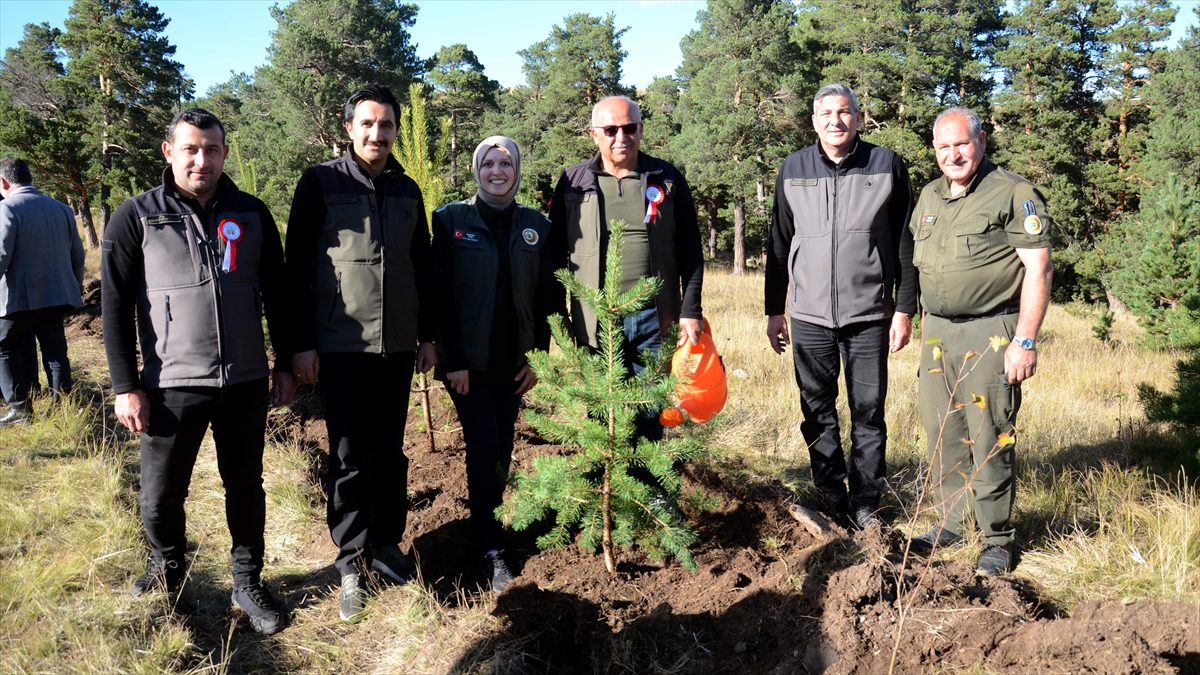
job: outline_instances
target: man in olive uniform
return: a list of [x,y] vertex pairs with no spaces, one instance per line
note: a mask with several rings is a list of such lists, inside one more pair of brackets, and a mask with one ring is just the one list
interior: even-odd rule
[[933,495],[941,515],[941,523],[912,541],[913,551],[925,552],[960,540],[967,504],[971,504],[984,542],[976,572],[987,577],[1011,570],[1014,535],[1011,519],[1016,480],[1013,475],[1015,422],[1020,403],[1020,383],[1034,375],[1037,363],[1036,339],[1048,305],[1052,274],[1049,222],[1041,193],[1023,177],[996,167],[985,155],[986,135],[975,112],[964,108],[950,108],[938,115],[932,132],[937,162],[944,175],[924,187],[910,221],[923,310],[923,342],[920,372],[920,412],[931,452],[933,469],[940,476]]

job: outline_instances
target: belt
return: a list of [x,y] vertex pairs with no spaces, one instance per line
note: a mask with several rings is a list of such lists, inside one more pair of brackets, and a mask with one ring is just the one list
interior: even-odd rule
[[1019,307],[1003,306],[991,311],[977,314],[965,315],[942,315],[929,313],[938,318],[954,323],[961,323],[973,320],[1020,313],[1019,312]]

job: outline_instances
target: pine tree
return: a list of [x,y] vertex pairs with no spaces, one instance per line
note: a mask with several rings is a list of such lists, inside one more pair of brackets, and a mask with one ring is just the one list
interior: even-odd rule
[[698,13],[699,27],[684,37],[681,43],[683,62],[679,69],[682,90],[674,118],[681,128],[672,149],[687,168],[689,182],[703,203],[717,193],[733,207],[733,270],[736,275],[745,272],[748,223],[753,218],[756,231],[766,231],[767,188],[784,157],[794,149],[798,123],[795,111],[798,88],[793,74],[803,56],[790,39],[788,29],[795,21],[791,5],[783,0],[710,0],[706,9]]
[[469,169],[460,172],[460,164],[470,165],[470,153],[473,142],[481,141],[484,135],[480,130],[485,112],[496,110],[499,83],[486,77],[483,66],[475,54],[464,44],[454,44],[440,49],[433,59],[427,78],[435,91],[430,105],[436,116],[448,118],[450,122],[449,145],[449,182],[451,191],[458,191],[464,182],[460,176],[470,173]]
[[621,46],[621,38],[627,29],[617,29],[612,14],[602,19],[584,14],[573,14],[564,18],[562,24],[553,26],[548,37],[519,52],[527,84],[509,90],[499,97],[500,112],[488,121],[489,126],[514,139],[523,150],[521,195],[517,199],[527,204],[547,204],[556,179],[564,168],[594,153],[595,149],[586,133],[590,126],[590,112],[595,103],[608,95],[633,95],[632,91],[620,85],[622,63],[627,54]]
[[[682,483],[674,465],[704,453],[704,446],[695,438],[675,437],[656,442],[633,438],[635,417],[639,412],[656,411],[665,406],[675,383],[662,372],[662,357],[648,358],[646,370],[631,378],[623,362],[623,319],[651,302],[661,283],[656,277],[644,278],[629,291],[620,291],[620,245],[609,246],[603,289],[581,285],[567,269],[555,274],[569,292],[595,310],[598,317],[598,351],[575,345],[561,317],[552,317],[551,328],[559,353],[533,352],[528,359],[540,383],[530,392],[533,403],[547,411],[528,414],[529,421],[546,440],[574,448],[566,454],[536,457],[531,471],[516,473],[514,491],[496,514],[519,531],[556,512],[554,529],[537,540],[542,549],[567,545],[575,528],[581,528],[578,545],[586,550],[602,549],[607,572],[616,573],[617,549],[637,544],[653,558],[676,557],[688,570],[697,567],[688,549],[698,536],[687,526],[675,505]],[[628,473],[631,468],[644,467],[662,487],[647,485]],[[624,222],[613,221],[610,241],[620,242]]]
[[141,0],[74,0],[60,40],[69,61],[64,83],[72,98],[81,101],[87,125],[82,131],[99,163],[99,203],[102,224],[106,225],[115,201],[113,191],[135,193],[158,185],[163,164],[159,143],[165,127],[181,101],[191,97],[192,81],[184,77],[182,65],[173,59],[175,48],[164,35],[169,20],[155,7]]
[[83,138],[86,122],[82,102],[72,96],[64,81],[65,69],[61,61],[61,31],[44,24],[26,24],[24,37],[16,48],[9,48],[0,64],[0,146],[11,149],[24,158],[34,170],[36,181],[43,191],[76,205],[90,248],[98,246],[97,234],[91,211],[90,192],[98,182],[99,165],[89,153],[90,147]]

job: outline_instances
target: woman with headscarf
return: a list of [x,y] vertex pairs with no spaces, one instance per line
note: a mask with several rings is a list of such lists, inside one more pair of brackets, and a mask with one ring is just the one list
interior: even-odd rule
[[549,221],[537,211],[514,202],[520,182],[520,152],[513,139],[493,135],[477,145],[471,163],[478,190],[472,198],[440,207],[434,214],[432,249],[440,296],[439,311],[440,344],[439,369],[456,409],[464,433],[471,527],[481,558],[481,574],[498,594],[514,579],[504,559],[504,531],[493,512],[501,503],[513,452],[514,430],[522,395],[535,385],[536,377],[525,359],[528,350],[549,348],[548,315],[562,312],[562,290],[556,285],[549,243]]

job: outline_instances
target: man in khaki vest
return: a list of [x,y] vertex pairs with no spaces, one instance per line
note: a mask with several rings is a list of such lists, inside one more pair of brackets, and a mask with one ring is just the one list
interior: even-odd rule
[[[640,351],[661,349],[661,337],[673,322],[680,325],[681,338],[697,342],[703,326],[701,299],[703,256],[695,207],[687,181],[673,165],[639,151],[643,133],[640,109],[625,96],[610,96],[597,102],[592,111],[590,135],[599,152],[590,159],[567,168],[558,181],[550,206],[552,242],[556,257],[585,285],[600,288],[610,235],[610,223],[623,220],[621,290],[631,289],[642,277],[657,276],[664,283],[653,303],[624,320],[626,366],[635,374],[643,369]],[[576,298],[571,298],[570,323],[577,343],[597,348],[597,317]],[[638,436],[652,440],[662,439],[663,430],[656,411],[640,416],[634,421]]]
[[1041,193],[1023,177],[996,167],[985,155],[986,139],[979,117],[967,108],[950,108],[939,115],[933,127],[933,144],[943,176],[924,187],[910,221],[923,310],[919,405],[935,475],[933,497],[942,521],[929,532],[912,540],[912,550],[923,553],[960,540],[967,506],[971,505],[984,542],[976,572],[984,577],[1008,572],[1013,566],[1014,531],[1011,520],[1015,483],[1013,472],[1016,416],[1021,404],[1021,382],[1035,375],[1037,364],[1036,339],[1048,305],[1052,275],[1050,223]]

